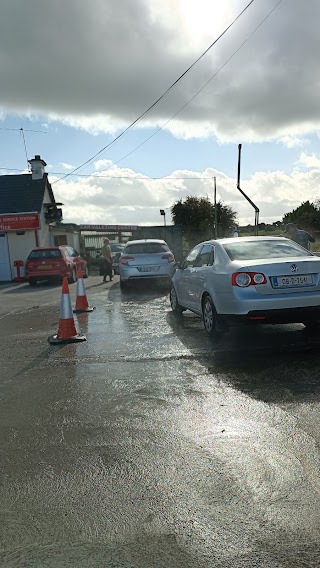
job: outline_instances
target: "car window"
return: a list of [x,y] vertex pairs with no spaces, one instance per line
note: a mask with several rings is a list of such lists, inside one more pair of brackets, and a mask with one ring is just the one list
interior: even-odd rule
[[199,267],[210,266],[213,264],[214,260],[214,249],[212,245],[206,244],[201,249],[196,259],[194,266]]
[[313,256],[310,252],[289,240],[266,240],[262,239],[258,241],[242,241],[239,239],[238,243],[223,244],[223,246],[228,255],[231,260],[247,260],[264,259],[279,258]]
[[69,257],[75,257],[79,255],[74,251],[74,249],[72,247],[68,246],[64,247],[65,254]]
[[28,258],[31,260],[38,259],[57,258],[61,257],[61,251],[58,249],[45,249],[41,250],[35,250],[31,252]]
[[76,257],[77,255],[72,247],[68,247],[68,255],[71,257]]
[[111,244],[110,247],[111,247],[111,251],[114,252],[122,252],[124,248],[124,245],[118,244]]
[[123,252],[126,254],[153,254],[157,253],[168,252],[169,248],[166,244],[160,243],[140,243],[136,244],[127,244]]
[[193,267],[200,251],[202,245],[197,245],[189,254],[185,259],[182,266],[184,268]]
[[68,246],[63,246],[61,250],[62,250],[65,256],[70,257],[70,250]]

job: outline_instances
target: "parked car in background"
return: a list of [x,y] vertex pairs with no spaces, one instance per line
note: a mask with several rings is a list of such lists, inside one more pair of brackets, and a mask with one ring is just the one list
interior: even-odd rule
[[125,244],[117,243],[111,243],[110,246],[112,254],[112,267],[115,274],[119,274],[119,260],[122,253],[125,247]]
[[181,314],[184,310],[188,309],[203,317],[204,326],[208,334],[212,336],[237,323],[303,323],[308,327],[317,325],[320,321],[320,258],[314,255],[291,240],[281,237],[243,237],[204,242],[195,247],[177,270],[173,278],[170,295],[171,307],[175,314]]
[[64,245],[57,247],[51,247],[35,248],[29,255],[26,264],[26,278],[31,286],[35,286],[40,281],[61,279],[66,276],[71,284],[77,280],[77,270],[80,266],[86,279],[88,276],[88,269],[86,260],[82,258],[76,250],[69,246]]
[[165,241],[153,239],[146,239],[142,240],[129,241],[126,245],[120,258],[119,270],[120,272],[120,284],[121,288],[125,288],[129,282],[136,281],[141,281],[149,279],[154,279],[163,281],[169,283],[175,271],[175,258]]

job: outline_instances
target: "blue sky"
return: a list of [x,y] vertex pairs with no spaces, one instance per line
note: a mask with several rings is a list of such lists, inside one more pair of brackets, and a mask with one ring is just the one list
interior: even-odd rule
[[[38,0],[18,0],[3,7],[0,24],[1,76],[5,77],[0,94],[0,123],[1,173],[11,173],[4,168],[26,168],[25,151],[20,131],[4,130],[24,127],[28,157],[40,154],[46,161],[56,198],[64,202],[64,219],[75,222],[154,223],[159,221],[159,207],[168,209],[178,199],[191,194],[213,196],[213,176],[217,177],[218,197],[234,208],[241,223],[252,222],[252,210],[235,189],[238,143],[242,143],[242,186],[260,207],[262,220],[272,222],[304,201],[318,199],[320,167],[320,126],[318,65],[320,4],[315,0],[309,0],[307,5],[297,0],[256,0],[222,38],[151,113],[115,145],[82,171],[87,177],[70,177],[58,182],[56,172],[67,173],[99,151],[146,109],[207,47],[248,4],[246,0],[158,0],[84,1],[69,0],[68,4],[60,0],[47,5]],[[117,163],[168,121],[167,126],[141,147]],[[189,101],[188,106],[172,120],[172,116]],[[152,177],[168,177],[176,179],[154,181]],[[38,129],[47,133],[28,132]]]
[[[9,131],[1,129],[17,129],[24,128],[28,155],[32,157],[39,152],[48,163],[53,166],[52,171],[57,172],[65,171],[61,164],[66,163],[76,167],[98,151],[114,138],[106,133],[94,134],[70,127],[57,122],[46,123],[44,118],[37,120],[7,115],[0,123],[1,167],[23,169],[26,165],[25,151],[22,137],[20,131]],[[215,168],[224,172],[231,177],[236,175],[237,168],[238,142],[220,143],[214,138],[185,140],[177,138],[167,131],[161,131],[139,149],[119,163],[123,166],[148,176],[155,177],[169,176],[176,169],[188,169],[194,171],[203,171],[207,168]],[[290,174],[301,153],[301,147],[288,148],[281,143],[269,142],[243,144],[242,155],[242,173],[244,178],[252,176],[256,171],[271,171],[280,170]],[[157,129],[148,128],[131,131],[117,146],[105,151],[101,158],[116,162],[125,156],[152,134]],[[315,152],[320,153],[320,139],[313,135],[306,140],[305,146]],[[89,166],[81,173],[88,174],[95,171],[95,167]],[[31,132],[37,129],[41,132]]]

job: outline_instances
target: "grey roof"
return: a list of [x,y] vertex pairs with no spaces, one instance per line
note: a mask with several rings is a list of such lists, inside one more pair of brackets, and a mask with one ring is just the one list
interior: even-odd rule
[[49,191],[51,201],[54,203],[54,198],[51,186],[47,180],[47,174],[44,174],[43,178],[39,180],[32,180],[32,174],[20,174],[18,175],[6,175],[0,176],[0,214],[30,212],[40,212],[43,204],[45,188],[47,187]]

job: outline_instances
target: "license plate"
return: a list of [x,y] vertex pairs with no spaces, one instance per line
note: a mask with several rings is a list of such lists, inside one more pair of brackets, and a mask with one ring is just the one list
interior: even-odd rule
[[52,269],[52,265],[40,265],[38,268],[41,270],[50,269]]
[[313,286],[313,277],[312,273],[307,275],[291,276],[284,276],[272,277],[272,284],[273,288],[285,288],[298,287]]
[[154,272],[158,271],[160,267],[140,267],[137,269],[141,272]]

